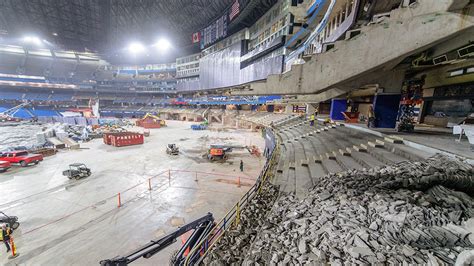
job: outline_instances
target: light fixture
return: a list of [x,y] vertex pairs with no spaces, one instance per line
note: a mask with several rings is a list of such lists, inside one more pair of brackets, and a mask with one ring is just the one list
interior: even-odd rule
[[154,46],[161,51],[166,51],[171,48],[171,44],[168,40],[164,39],[161,39],[157,41]]
[[51,34],[54,36],[58,36],[58,33],[54,32]]
[[42,43],[42,42],[38,37],[34,36],[26,36],[23,38],[23,42],[30,44],[39,45],[43,44]]
[[137,54],[142,52],[146,49],[145,48],[141,43],[137,42],[132,42],[134,43],[131,43],[128,47],[129,52],[133,54]]

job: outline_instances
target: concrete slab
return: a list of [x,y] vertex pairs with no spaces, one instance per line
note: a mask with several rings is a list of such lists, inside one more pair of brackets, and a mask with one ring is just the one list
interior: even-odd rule
[[[84,149],[59,153],[55,156],[46,158],[40,165],[24,168],[14,168],[0,175],[0,185],[5,193],[0,193],[0,209],[8,214],[19,216],[21,227],[13,233],[18,251],[21,255],[12,261],[0,255],[0,264],[5,265],[27,264],[32,265],[68,265],[75,264],[96,265],[100,260],[122,255],[174,229],[183,222],[188,222],[211,211],[218,220],[250,188],[264,165],[264,158],[253,157],[245,150],[235,150],[226,163],[211,163],[201,157],[210,144],[224,143],[239,145],[258,145],[262,151],[264,142],[259,133],[247,130],[211,131],[192,131],[188,122],[168,121],[169,127],[151,130],[151,136],[145,139],[145,145],[117,148],[106,145],[99,139],[81,145]],[[68,179],[60,173],[72,162],[83,162],[91,168],[94,173],[88,178],[77,181]],[[168,263],[169,254],[181,243],[177,243],[175,248],[170,248],[148,260],[141,260],[140,264],[158,265]],[[167,143],[176,143],[182,152],[179,156],[173,157],[166,155],[165,148]],[[117,207],[117,192],[121,192],[122,208]],[[183,170],[188,172],[172,171],[170,186],[167,169]],[[239,171],[239,161],[244,160],[244,173]],[[148,178],[152,178],[152,191],[148,190]],[[241,185],[237,186],[239,176]]]

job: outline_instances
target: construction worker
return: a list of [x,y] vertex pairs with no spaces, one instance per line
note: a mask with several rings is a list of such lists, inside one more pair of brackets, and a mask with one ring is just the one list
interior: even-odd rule
[[240,163],[240,169],[242,173],[244,169],[244,167],[243,160],[241,160]]
[[2,237],[2,240],[7,248],[7,253],[9,253],[11,249],[10,246],[10,236],[12,232],[11,228],[5,224],[3,224],[2,227],[2,235],[1,233],[0,237]]
[[375,126],[375,114],[373,106],[374,105],[370,105],[369,108],[367,116],[368,116],[368,125],[367,123],[368,128],[374,128]]
[[310,126],[314,126],[315,119],[315,115],[313,113],[310,117]]

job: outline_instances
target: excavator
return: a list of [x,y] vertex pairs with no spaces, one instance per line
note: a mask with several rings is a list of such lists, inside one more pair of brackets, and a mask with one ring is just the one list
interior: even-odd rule
[[[194,248],[201,240],[211,232],[215,224],[212,213],[208,213],[208,214],[179,228],[173,232],[157,240],[154,240],[149,243],[126,255],[100,261],[100,265],[105,266],[125,266],[141,258],[149,259],[156,254],[177,241],[176,239],[189,231],[194,230],[183,246],[170,258],[170,264],[177,266],[184,265],[188,255],[188,252]],[[187,260],[190,265],[194,265],[200,258],[200,253],[198,252]]]

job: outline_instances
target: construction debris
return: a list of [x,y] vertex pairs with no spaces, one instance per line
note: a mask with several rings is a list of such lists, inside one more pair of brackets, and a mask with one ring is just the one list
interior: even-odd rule
[[[459,254],[474,247],[474,203],[471,197],[474,191],[474,171],[472,166],[461,161],[438,155],[425,161],[419,162],[404,162],[395,165],[379,168],[349,171],[325,176],[310,190],[305,199],[301,200],[290,194],[279,198],[268,215],[256,205],[248,208],[240,215],[246,223],[227,233],[216,249],[208,256],[207,263],[228,264],[235,263],[248,265],[273,263],[278,264],[340,264],[344,263],[357,264],[454,264]],[[247,239],[249,234],[253,237],[244,243],[241,239]]]
[[262,193],[258,194],[252,199],[247,207],[243,208],[240,217],[240,222],[235,228],[228,231],[219,242],[217,246],[210,255],[205,258],[204,263],[206,265],[219,265],[236,263],[241,264],[243,257],[248,253],[251,244],[257,235],[260,227],[264,226],[267,214],[272,207],[278,195],[278,188],[268,183],[264,185]]

